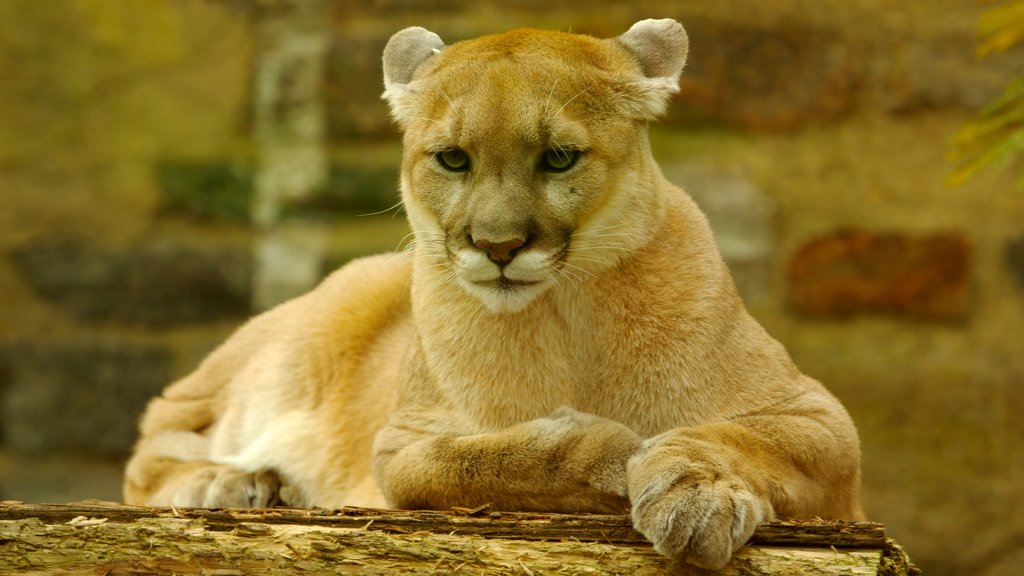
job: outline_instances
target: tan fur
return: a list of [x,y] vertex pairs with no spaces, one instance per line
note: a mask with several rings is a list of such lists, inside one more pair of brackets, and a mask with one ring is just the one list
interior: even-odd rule
[[[799,372],[783,349],[746,313],[701,212],[686,194],[665,180],[649,152],[645,124],[662,112],[686,59],[686,33],[673,20],[641,21],[617,40],[526,29],[447,46],[423,28],[396,33],[385,52],[385,97],[405,135],[401,193],[417,238],[413,252],[358,260],[335,273],[313,292],[255,318],[185,378],[152,402],[142,422],[142,437],[126,472],[125,497],[131,503],[218,506],[323,506],[362,505],[441,509],[487,503],[506,510],[631,512],[635,525],[665,554],[703,566],[722,566],[761,521],[779,517],[859,518],[859,446],[855,429],[843,408],[821,385]],[[561,173],[542,163],[551,150],[579,151],[577,163]],[[465,169],[451,171],[437,158],[446,149],[465,152]]]

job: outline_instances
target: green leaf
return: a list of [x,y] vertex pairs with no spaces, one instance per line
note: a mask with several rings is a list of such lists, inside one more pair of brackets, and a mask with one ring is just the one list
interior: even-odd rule
[[1003,52],[1020,43],[1024,37],[1024,0],[1013,0],[991,8],[980,18],[978,30],[982,40],[978,48],[979,55],[984,56],[994,53]]
[[[975,119],[965,125],[953,136],[947,158],[954,166],[946,178],[947,185],[958,186],[996,163],[1005,166],[1024,157],[1024,74],[1010,81],[1002,93],[979,112]],[[982,56],[1005,51],[1024,42],[1024,0],[1006,0],[986,11],[979,20],[978,31],[981,38],[977,51]],[[1018,188],[1024,189],[1024,169],[1016,183]]]

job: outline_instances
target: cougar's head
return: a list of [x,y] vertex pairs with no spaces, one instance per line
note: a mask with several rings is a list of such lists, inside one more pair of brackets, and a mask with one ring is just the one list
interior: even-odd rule
[[619,37],[603,41],[584,35],[521,29],[446,46],[437,35],[422,28],[410,28],[393,35],[384,52],[385,97],[404,136],[401,195],[416,237],[417,257],[430,261],[426,268],[451,277],[494,312],[514,312],[524,308],[555,285],[583,283],[651,239],[651,220],[659,208],[655,190],[659,173],[650,156],[646,133],[646,123],[664,112],[669,97],[678,90],[678,79],[686,58],[687,40],[681,25],[672,20],[644,20]]

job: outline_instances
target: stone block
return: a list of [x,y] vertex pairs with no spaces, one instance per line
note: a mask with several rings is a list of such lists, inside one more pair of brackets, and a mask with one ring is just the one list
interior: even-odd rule
[[1005,250],[1005,264],[1010,274],[1021,288],[1024,289],[1024,235],[1007,242]]
[[804,315],[823,317],[839,317],[862,313],[883,313],[923,319],[944,320],[963,320],[970,314],[969,292],[971,249],[967,240],[957,232],[922,235],[857,231],[840,231],[811,241],[798,250],[789,261],[787,272],[790,305]]
[[[207,222],[246,223],[251,222],[254,191],[255,172],[252,166],[221,161],[166,161],[159,162],[156,169],[162,197],[160,214]],[[330,219],[343,215],[360,215],[373,213],[388,209],[399,201],[397,157],[395,163],[383,165],[378,161],[373,163],[334,162],[329,165],[325,183],[303,195],[283,199],[279,208],[281,218]]]
[[137,422],[148,400],[170,383],[173,355],[161,347],[122,342],[91,343],[67,342],[50,344],[14,344],[0,351],[5,358],[6,369],[0,387],[0,435],[7,450],[27,454],[66,452],[113,456],[125,456],[137,437]]
[[86,453],[15,454],[17,453],[0,454],[0,500],[14,500],[36,503],[80,502],[86,500],[102,500],[116,502],[123,500],[122,487],[124,468],[124,459],[122,455],[108,458]]
[[353,215],[358,216],[377,213],[393,207],[399,200],[398,182],[399,182],[398,164],[383,166],[365,165],[359,166],[349,163],[335,163],[330,166],[325,186],[304,197],[288,201],[283,208],[283,217],[288,218],[300,218],[308,220],[332,219],[342,215]]
[[157,163],[156,172],[162,195],[161,213],[183,215],[193,219],[226,222],[249,222],[253,188],[253,170],[250,166],[222,161],[178,161],[167,160]]
[[925,36],[909,39],[890,37],[877,43],[873,50],[875,85],[880,107],[889,113],[906,114],[932,109],[957,109],[974,111],[986,105],[1001,92],[1006,81],[1019,73],[1019,63],[1024,56],[1024,47],[1018,47],[1002,57],[996,57],[979,60],[976,54],[977,36],[965,33],[959,34],[944,34],[938,38]]
[[112,249],[90,246],[79,240],[65,237],[40,241],[23,247],[13,254],[13,260],[27,285],[43,299],[85,320],[161,326],[245,318],[250,312],[251,255],[247,247],[235,248],[224,245],[187,245],[172,239],[153,238],[123,249]]
[[323,266],[327,256],[329,231],[325,226],[308,223],[285,223],[264,231],[255,240],[255,266],[253,282],[253,307],[261,312],[307,292],[316,286],[322,278]]
[[837,120],[852,111],[859,103],[866,72],[862,48],[852,41],[838,42],[831,31],[796,24],[784,27],[762,27],[732,22],[691,19],[686,25],[694,51],[681,80],[680,104],[673,107],[670,120],[686,122],[719,121],[749,129],[771,131],[794,129],[807,124]]
[[382,88],[381,54],[390,34],[398,31],[399,26],[392,24],[380,32],[356,35],[343,31],[333,34],[325,66],[324,93],[326,101],[325,113],[327,125],[327,137],[332,145],[348,145],[354,136],[370,134],[393,134],[394,130],[388,108],[380,96]]
[[736,284],[745,300],[751,302],[767,296],[777,240],[775,225],[776,203],[749,179],[737,172],[699,164],[678,164],[664,166],[665,175],[672,181],[682,186],[694,199],[707,216],[720,251],[731,271]]

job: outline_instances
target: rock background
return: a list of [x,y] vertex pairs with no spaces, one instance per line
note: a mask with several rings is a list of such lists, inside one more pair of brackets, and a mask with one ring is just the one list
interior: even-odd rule
[[[959,126],[1021,70],[1024,52],[977,60],[974,27],[984,5],[956,0],[910,3],[863,0],[604,3],[580,0],[485,3],[339,0],[319,5],[328,40],[322,82],[325,172],[320,186],[284,203],[275,234],[307,253],[321,275],[358,254],[395,249],[408,233],[400,215],[356,216],[385,210],[395,203],[399,141],[380,99],[379,55],[390,33],[409,25],[424,25],[450,41],[525,25],[616,36],[640,18],[670,16],[683,21],[691,38],[691,59],[669,116],[653,130],[652,143],[667,175],[687,188],[705,208],[752,311],[791,352],[804,370],[823,381],[845,402],[860,427],[864,450],[864,502],[871,518],[884,522],[928,574],[1008,574],[1024,572],[1024,423],[1020,391],[1024,381],[1024,191],[1013,189],[1011,174],[993,170],[958,188],[945,187],[947,143]],[[8,0],[0,4],[0,338],[0,497],[40,502],[119,497],[119,469],[134,438],[135,421],[146,399],[189,370],[249,314],[266,232],[250,224],[260,158],[253,88],[267,47],[262,23],[290,10],[287,0]]]

